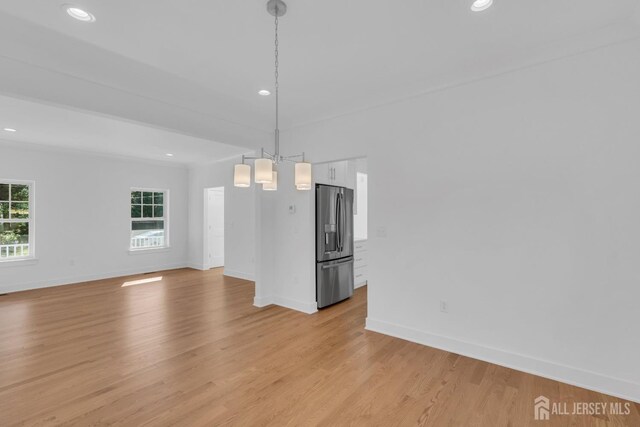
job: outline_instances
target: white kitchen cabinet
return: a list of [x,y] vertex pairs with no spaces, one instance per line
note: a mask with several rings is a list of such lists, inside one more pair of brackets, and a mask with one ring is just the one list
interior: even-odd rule
[[341,161],[332,163],[333,171],[334,185],[351,188],[354,187],[348,187],[348,167],[349,161]]
[[325,163],[321,164],[317,164],[313,165],[313,178],[316,183],[320,184],[324,184],[333,185],[331,180],[332,175],[331,171],[330,164]]
[[356,184],[356,168],[355,161],[347,160],[328,163],[318,164],[313,166],[314,179],[316,183],[347,187],[355,190]]
[[361,240],[359,241],[355,241],[354,248],[354,287],[358,288],[367,284],[368,259],[367,242],[366,240]]

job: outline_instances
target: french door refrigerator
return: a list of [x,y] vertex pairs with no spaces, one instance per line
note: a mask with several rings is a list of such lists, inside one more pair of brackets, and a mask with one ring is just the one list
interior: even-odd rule
[[318,308],[323,308],[348,298],[353,295],[354,288],[353,251],[354,246],[353,237],[353,202],[354,190],[343,187],[316,184],[316,295]]

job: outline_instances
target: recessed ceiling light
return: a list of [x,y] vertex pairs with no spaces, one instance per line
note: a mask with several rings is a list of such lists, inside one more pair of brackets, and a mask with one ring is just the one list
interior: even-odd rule
[[93,22],[97,19],[92,14],[78,7],[70,5],[63,5],[68,15],[72,17],[77,20],[85,22]]
[[3,130],[7,132],[17,132],[17,130],[12,128],[4,128]]
[[171,153],[166,153],[166,156],[168,157],[172,157],[175,155]]
[[259,95],[264,96],[268,96],[272,93],[270,91],[266,90],[261,90],[257,93],[259,93]]
[[493,2],[493,0],[475,0],[471,7],[471,11],[478,12],[483,11],[487,9],[492,6]]

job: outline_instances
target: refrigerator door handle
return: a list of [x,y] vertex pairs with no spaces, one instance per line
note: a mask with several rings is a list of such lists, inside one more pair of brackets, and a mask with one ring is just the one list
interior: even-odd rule
[[338,201],[338,207],[339,205],[337,220],[338,227],[337,228],[339,239],[338,238],[339,244],[339,252],[342,252],[342,243],[343,245],[342,239],[343,235],[342,234],[342,197],[341,193],[337,193]]
[[325,269],[327,269],[334,268],[342,266],[346,264],[352,263],[354,262],[353,259],[351,259],[349,260],[322,266],[323,271]]
[[344,193],[341,193],[341,235],[342,233],[341,240],[341,252],[344,251],[345,235],[347,218],[346,217],[346,210],[345,197]]
[[340,204],[341,212],[340,210],[341,215],[340,220],[340,232],[341,236],[340,241],[340,246],[341,244],[340,251],[342,252],[344,251],[345,235],[345,225],[346,220],[345,215],[346,210],[345,206],[344,195],[343,193],[340,193]]
[[342,247],[341,220],[341,197],[340,193],[337,193],[336,198],[336,223],[337,231],[336,235],[337,241],[337,251],[340,252],[342,251]]

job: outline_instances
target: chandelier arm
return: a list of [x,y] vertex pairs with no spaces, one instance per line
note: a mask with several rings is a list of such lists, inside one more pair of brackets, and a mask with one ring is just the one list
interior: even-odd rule
[[302,154],[298,154],[287,156],[282,156],[281,159],[283,160],[296,159],[300,158],[304,159],[304,153],[300,153]]

